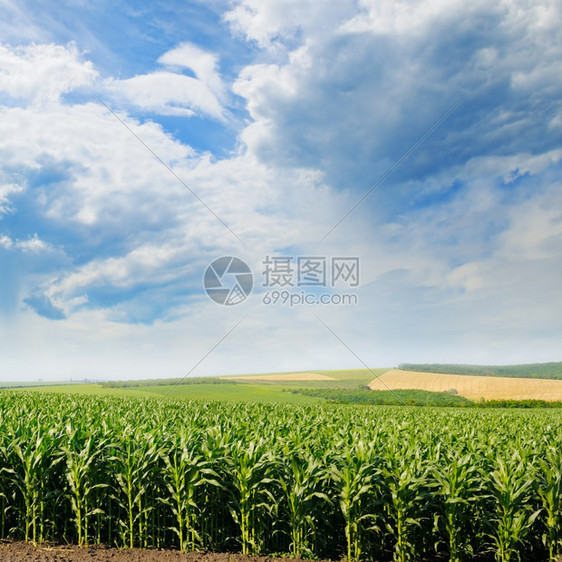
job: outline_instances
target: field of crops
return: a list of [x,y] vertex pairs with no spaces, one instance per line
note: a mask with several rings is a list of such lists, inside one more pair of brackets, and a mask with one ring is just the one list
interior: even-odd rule
[[381,560],[465,559],[556,560],[562,538],[562,415],[557,411],[487,411],[393,407],[311,406],[191,402],[109,397],[56,395],[3,391],[0,398],[0,538],[92,544],[105,543],[127,548],[132,546],[290,554],[294,556]]
[[445,392],[453,388],[459,395],[474,401],[482,399],[491,400],[529,400],[562,401],[562,380],[553,380],[530,378],[468,375],[410,371],[391,369],[371,381],[368,386],[373,390],[417,389],[434,392]]

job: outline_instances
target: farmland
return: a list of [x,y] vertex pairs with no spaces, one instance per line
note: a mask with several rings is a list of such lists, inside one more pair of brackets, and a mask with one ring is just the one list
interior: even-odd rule
[[514,365],[476,365],[454,364],[410,364],[406,363],[398,365],[398,369],[402,370],[448,374],[473,375],[505,377],[526,378],[551,379],[562,380],[562,362],[548,362],[546,363],[537,363]]
[[284,387],[264,384],[244,384],[218,385],[205,382],[191,385],[158,385],[144,384],[132,387],[126,386],[119,387],[107,386],[100,384],[82,384],[45,386],[30,388],[29,391],[39,394],[54,393],[77,395],[98,396],[103,397],[107,396],[139,398],[182,398],[191,400],[237,402],[287,403],[308,404],[320,401],[304,396],[294,395],[284,392]]
[[489,400],[523,400],[530,399],[550,401],[562,401],[562,380],[498,376],[452,374],[392,369],[370,382],[369,387],[373,390],[415,389],[436,392],[445,392],[453,389],[460,395],[472,400],[478,400],[482,398]]
[[149,398],[1,391],[0,396],[0,508],[0,537],[41,543],[47,541],[85,545],[103,543],[121,547],[196,549],[358,560],[418,560],[439,557],[452,560],[470,559],[477,555],[489,560],[554,560],[560,548],[562,525],[559,501],[562,496],[562,416],[559,411],[487,411],[447,409],[204,402]]
[[[30,391],[40,393],[56,393],[167,399],[182,398],[191,400],[293,404],[335,403],[383,405],[455,406],[529,407],[562,406],[562,380],[558,380],[558,370],[562,364],[547,364],[548,369],[541,366],[513,366],[496,371],[478,366],[430,365],[440,371],[450,366],[458,374],[381,368],[371,369],[339,370],[211,377],[115,381],[88,383],[26,385],[20,388],[8,387],[18,391]],[[543,379],[525,377],[521,374],[539,372],[551,377]],[[471,375],[464,372],[486,372],[486,375]]]

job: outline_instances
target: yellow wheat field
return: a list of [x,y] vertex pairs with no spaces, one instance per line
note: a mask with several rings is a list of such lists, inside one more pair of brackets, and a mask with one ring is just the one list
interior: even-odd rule
[[483,398],[487,400],[501,399],[518,400],[532,399],[552,401],[562,401],[562,380],[476,376],[447,374],[407,371],[393,369],[386,372],[380,377],[371,381],[368,386],[374,390],[384,390],[413,389],[440,392],[456,389],[458,394],[472,400]]
[[308,372],[306,373],[290,373],[286,374],[282,373],[277,374],[255,375],[228,377],[228,379],[232,379],[248,381],[262,380],[263,381],[315,381],[338,380],[333,377],[321,374]]

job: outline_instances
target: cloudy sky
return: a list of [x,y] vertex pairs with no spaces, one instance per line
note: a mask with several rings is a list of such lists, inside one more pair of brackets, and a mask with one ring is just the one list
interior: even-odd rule
[[[517,363],[562,360],[562,63],[561,6],[558,0],[473,0],[191,0],[158,2],[57,0],[0,0],[0,380],[162,377],[272,371],[393,366],[401,362]],[[360,281],[357,305],[264,305],[263,270],[265,256],[360,257]],[[208,299],[202,283],[209,262],[225,255],[242,257],[254,271],[254,291],[241,305],[221,306]]]

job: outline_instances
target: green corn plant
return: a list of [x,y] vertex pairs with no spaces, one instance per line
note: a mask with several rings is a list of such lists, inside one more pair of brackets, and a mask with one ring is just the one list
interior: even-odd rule
[[546,530],[542,537],[543,543],[548,550],[549,560],[554,561],[558,560],[562,551],[562,453],[558,447],[549,446],[544,457],[537,460],[535,478],[537,493],[540,498],[544,515],[544,523]]
[[[6,477],[8,470],[4,465],[0,470],[0,539],[6,539],[6,519],[8,512],[11,507],[9,503],[9,499],[7,493],[8,486]],[[0,450],[0,454],[3,458],[3,452],[4,451]]]
[[177,440],[172,443],[168,450],[163,451],[164,457],[164,481],[169,494],[168,498],[162,501],[170,506],[176,520],[176,525],[172,529],[178,536],[180,550],[196,550],[201,544],[201,538],[197,530],[197,520],[201,513],[201,507],[199,503],[198,491],[205,485],[220,487],[218,474],[211,469],[208,462],[193,446],[193,438],[183,431]]
[[373,497],[376,492],[376,483],[375,479],[379,473],[374,461],[373,452],[362,440],[348,449],[338,464],[331,467],[331,476],[336,486],[339,504],[345,523],[345,535],[347,550],[347,560],[360,560],[362,554],[365,533],[376,528],[375,523],[376,516],[373,509],[374,501]]
[[321,459],[306,451],[293,451],[289,456],[288,460],[283,466],[280,484],[287,506],[291,541],[290,548],[293,557],[314,556],[314,539],[320,514],[332,503],[325,491],[327,485],[328,473]]
[[78,545],[83,546],[89,544],[89,537],[90,519],[94,516],[103,514],[103,510],[94,504],[95,491],[103,488],[107,488],[107,484],[100,482],[96,483],[97,461],[109,444],[107,439],[102,439],[98,441],[91,435],[84,439],[79,436],[78,432],[67,424],[67,432],[68,444],[64,449],[66,460],[66,476],[68,483],[71,506],[74,514]]
[[491,494],[495,502],[496,511],[492,519],[495,524],[495,528],[491,534],[495,547],[496,558],[502,562],[510,562],[514,560],[520,560],[520,550],[531,530],[534,522],[540,513],[540,509],[534,511],[529,499],[533,484],[532,474],[529,474],[524,458],[518,450],[507,462],[501,458],[497,459],[497,468],[491,472],[489,484]]
[[445,462],[436,464],[431,472],[433,482],[430,486],[435,494],[441,498],[441,511],[435,514],[435,529],[440,535],[445,536],[448,550],[449,560],[453,562],[459,562],[473,557],[473,550],[469,542],[469,529],[473,526],[474,518],[476,514],[473,506],[479,499],[482,493],[482,475],[478,465],[470,454],[460,457],[454,454]]
[[492,547],[498,560],[555,560],[560,553],[560,460],[557,448],[562,430],[560,410],[507,411],[503,410],[400,408],[324,405],[296,406],[40,394],[0,390],[0,535],[8,539],[89,544],[96,542],[128,547],[204,549],[325,558],[342,553],[349,559],[403,560],[487,558]]
[[9,498],[10,482],[9,476],[10,472],[9,466],[8,453],[4,443],[0,441],[0,539],[6,539],[6,521],[9,516],[9,512],[12,508],[12,503]]
[[212,420],[213,425],[201,433],[201,453],[207,464],[217,475],[217,480],[221,486],[205,485],[200,503],[200,525],[202,542],[205,549],[212,550],[231,550],[236,542],[237,526],[234,519],[231,515],[232,477],[230,472],[231,462],[229,462],[232,439],[230,420],[222,416],[218,419],[214,416]]
[[273,468],[274,464],[270,452],[266,449],[265,440],[245,442],[238,441],[233,443],[230,449],[231,458],[229,460],[231,464],[230,470],[232,475],[230,512],[240,531],[240,540],[243,554],[248,555],[259,554],[262,550],[266,526],[266,520],[271,518],[274,514],[277,504],[271,489],[275,481],[273,477]]
[[7,454],[13,458],[10,468],[5,468],[5,473],[11,480],[15,488],[23,500],[24,540],[35,544],[44,541],[45,535],[45,520],[46,516],[45,501],[48,490],[45,486],[50,474],[63,457],[52,454],[52,440],[49,435],[35,431],[29,440],[22,436],[18,439],[14,439],[7,449]]
[[135,545],[146,546],[147,540],[148,513],[155,507],[146,501],[149,496],[151,483],[157,468],[158,451],[151,435],[142,434],[128,427],[124,440],[115,450],[113,455],[110,459],[113,463],[115,481],[113,498],[117,501],[124,515],[118,521],[121,532],[122,543],[132,549]]
[[407,451],[402,451],[396,447],[401,444],[395,442],[392,449],[388,450],[382,474],[386,493],[386,512],[388,516],[386,523],[386,528],[394,540],[394,561],[399,562],[415,559],[419,554],[413,534],[413,530],[421,527],[424,514],[420,507],[429,496],[428,486],[429,482],[429,468],[421,457],[419,445],[401,443]]

